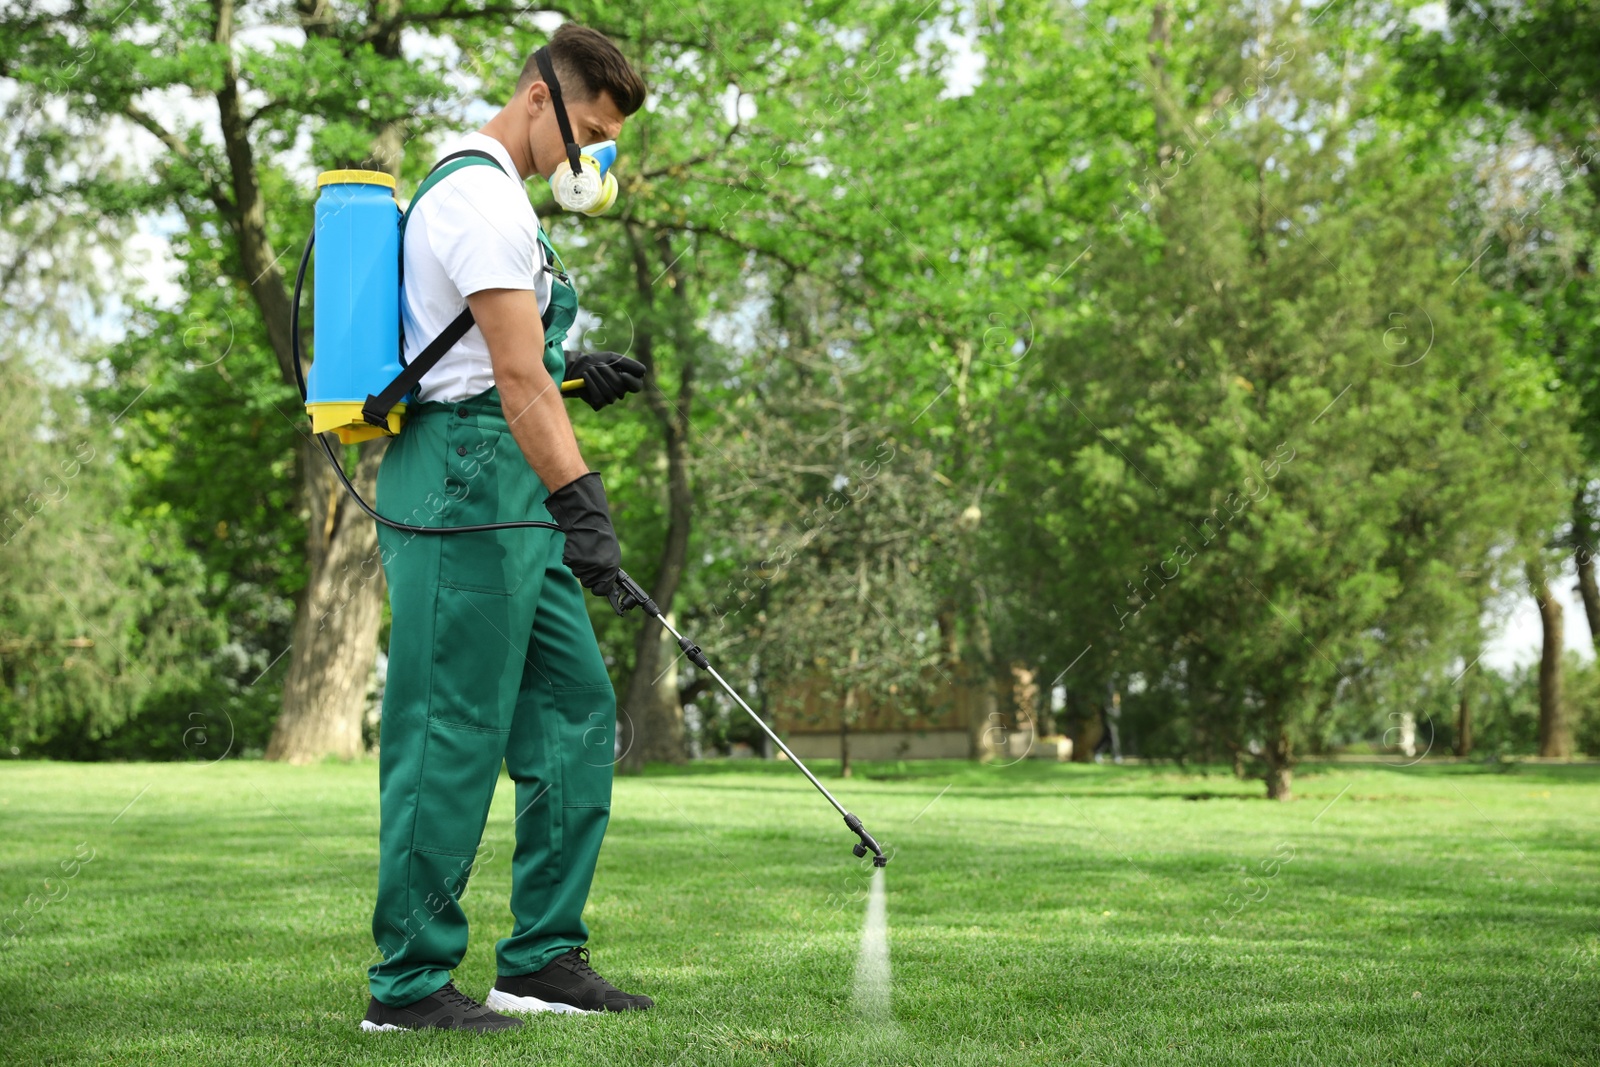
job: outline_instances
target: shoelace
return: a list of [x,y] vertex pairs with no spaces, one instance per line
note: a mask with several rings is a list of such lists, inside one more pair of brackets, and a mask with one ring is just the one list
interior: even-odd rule
[[562,958],[567,961],[568,968],[581,977],[592,978],[602,982],[606,981],[589,965],[589,951],[586,946],[580,946],[568,951]]
[[458,989],[451,982],[437,991],[437,995],[448,1002],[470,1009],[482,1008],[482,1004]]

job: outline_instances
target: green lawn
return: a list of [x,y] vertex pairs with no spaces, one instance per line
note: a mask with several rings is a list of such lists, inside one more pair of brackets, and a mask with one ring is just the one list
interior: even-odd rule
[[[1600,766],[1303,767],[1289,805],[1260,800],[1260,784],[1149,767],[931,764],[863,765],[854,780],[825,779],[896,853],[887,871],[893,1022],[863,1021],[851,991],[869,877],[850,853],[851,835],[792,767],[723,764],[620,781],[589,912],[595,965],[625,988],[652,994],[658,1009],[635,1017],[540,1017],[519,1032],[500,1035],[361,1034],[378,827],[375,763],[296,768],[258,763],[81,765],[4,762],[0,779],[0,1062],[31,1065],[199,1063],[868,1064],[1563,1064],[1600,1064]],[[508,931],[511,783],[503,779],[466,904],[475,935],[457,984],[480,998],[493,981],[493,941]]]

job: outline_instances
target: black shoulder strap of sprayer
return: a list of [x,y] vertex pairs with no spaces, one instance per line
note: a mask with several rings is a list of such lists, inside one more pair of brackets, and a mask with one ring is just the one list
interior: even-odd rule
[[[405,398],[437,363],[475,325],[472,313],[468,306],[436,337],[377,395],[369,394],[362,408],[364,422],[379,427],[387,427],[389,414],[396,404]],[[447,175],[466,166],[487,164],[503,170],[498,160],[488,152],[477,150],[465,150],[452,154],[439,161],[413,196],[400,222],[402,237],[411,211],[424,194]],[[401,279],[403,283],[403,254]]]

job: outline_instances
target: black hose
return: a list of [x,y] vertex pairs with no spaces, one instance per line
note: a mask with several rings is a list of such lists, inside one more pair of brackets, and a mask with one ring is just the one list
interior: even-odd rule
[[[534,528],[561,530],[557,523],[535,520],[529,520],[447,527],[434,527],[409,524],[396,521],[381,515],[363,499],[344,471],[342,464],[323,434],[314,434],[339,479],[361,509],[379,523],[403,532],[437,534],[498,531],[507,529]],[[296,381],[303,403],[309,397],[302,362],[300,340],[299,317],[305,274],[311,258],[315,238],[314,229],[306,244],[295,280],[291,313],[291,347]]]

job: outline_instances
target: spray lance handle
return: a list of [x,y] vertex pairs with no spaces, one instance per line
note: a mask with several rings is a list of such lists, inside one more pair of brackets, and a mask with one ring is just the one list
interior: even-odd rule
[[662,613],[653,600],[634,579],[625,572],[619,569],[608,598],[617,614],[622,617],[635,606],[642,606],[646,613],[653,617],[660,618]]
[[[634,606],[642,606],[647,614],[653,617],[662,618],[661,610],[636,581],[624,571],[619,570],[611,600],[619,615],[623,615]],[[677,636],[678,645],[690,661],[703,670],[710,670],[709,663],[700,646],[686,636]]]

